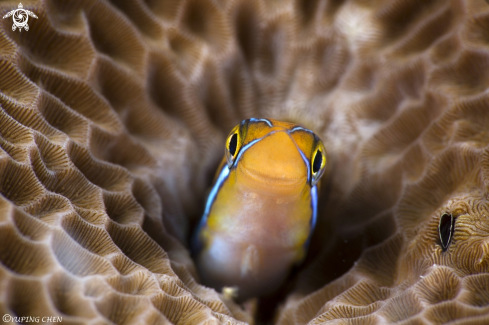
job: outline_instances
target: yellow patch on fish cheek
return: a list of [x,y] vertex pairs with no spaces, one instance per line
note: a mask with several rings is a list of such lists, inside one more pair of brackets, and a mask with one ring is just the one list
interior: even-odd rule
[[208,217],[207,226],[211,229],[216,229],[218,226],[219,221],[218,218],[216,218],[210,217],[209,219]]

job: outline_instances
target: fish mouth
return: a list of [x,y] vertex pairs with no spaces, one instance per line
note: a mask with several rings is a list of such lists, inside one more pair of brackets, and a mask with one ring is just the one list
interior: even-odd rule
[[265,173],[242,166],[239,167],[247,177],[251,180],[262,184],[269,187],[289,187],[293,188],[302,187],[306,184],[307,177],[303,176],[303,177],[294,178],[286,177],[277,177],[271,176]]

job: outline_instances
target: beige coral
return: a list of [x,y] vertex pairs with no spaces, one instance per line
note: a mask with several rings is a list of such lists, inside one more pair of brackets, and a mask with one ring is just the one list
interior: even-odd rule
[[[162,1],[150,0],[98,1],[45,0],[22,3],[40,18],[29,20],[30,31],[13,32],[10,19],[3,19],[0,31],[0,313],[22,316],[63,316],[63,323],[227,323],[252,322],[253,315],[212,290],[199,285],[192,260],[185,246],[190,232],[202,210],[206,190],[222,153],[223,136],[242,118],[264,116],[301,123],[319,133],[328,147],[330,176],[322,186],[320,215],[307,260],[295,275],[295,284],[276,313],[277,324],[369,324],[398,322],[404,324],[483,324],[489,322],[489,218],[488,205],[489,149],[489,5],[481,0],[310,1],[208,0]],[[455,216],[454,236],[446,252],[442,252],[437,227],[444,212]],[[1,3],[0,15],[17,7],[17,1]]]

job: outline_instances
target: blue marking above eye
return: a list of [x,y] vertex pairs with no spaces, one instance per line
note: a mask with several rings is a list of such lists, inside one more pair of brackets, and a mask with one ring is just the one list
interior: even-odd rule
[[313,134],[315,133],[310,130],[299,126],[298,126],[296,127],[295,127],[288,132],[291,133],[297,131],[303,131]]
[[264,118],[256,119],[258,118],[250,118],[249,121],[252,122],[265,122],[269,127],[273,127],[272,123],[268,120]]

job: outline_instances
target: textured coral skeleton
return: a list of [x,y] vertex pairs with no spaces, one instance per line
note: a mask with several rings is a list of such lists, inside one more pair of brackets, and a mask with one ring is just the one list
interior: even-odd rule
[[[485,1],[411,0],[331,0],[297,1],[221,0],[146,1],[47,0],[23,2],[24,7],[38,15],[21,34],[12,31],[11,21],[2,20],[0,28],[0,313],[22,316],[61,316],[66,324],[111,323],[239,324],[252,321],[253,316],[225,297],[201,285],[186,247],[189,232],[202,211],[205,192],[221,154],[224,136],[241,118],[266,117],[301,123],[322,136],[332,162],[328,181],[322,190],[320,214],[308,257],[297,273],[294,285],[276,312],[276,324],[369,324],[384,323],[415,324],[487,324],[489,317],[489,92],[489,6]],[[454,216],[454,229],[449,246],[443,253],[438,228],[443,214]],[[17,1],[1,2],[0,16],[17,7]]]

